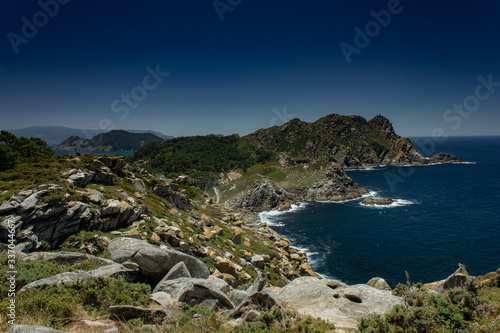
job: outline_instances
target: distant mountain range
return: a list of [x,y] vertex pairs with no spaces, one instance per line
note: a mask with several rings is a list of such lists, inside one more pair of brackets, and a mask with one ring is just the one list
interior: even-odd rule
[[85,139],[78,136],[72,136],[65,140],[55,147],[56,150],[69,151],[100,151],[104,152],[115,151],[135,151],[144,145],[153,142],[162,142],[164,139],[151,133],[132,133],[122,130],[114,130],[109,132],[97,135],[90,139]]
[[[100,133],[105,133],[105,131],[88,130],[82,129],[69,128],[61,126],[36,126],[19,129],[6,130],[11,133],[12,133],[18,137],[37,137],[47,142],[49,146],[54,147],[58,145],[63,141],[72,136],[78,136],[85,139],[89,139]],[[126,130],[127,132],[134,133],[150,133],[162,139],[170,139],[174,137],[161,133],[149,130]]]

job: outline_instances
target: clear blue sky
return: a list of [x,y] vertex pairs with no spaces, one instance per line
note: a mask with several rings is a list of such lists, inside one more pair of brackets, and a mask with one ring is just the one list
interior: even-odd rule
[[[401,0],[398,6],[395,0],[310,1],[214,0],[150,1],[40,0],[0,0],[0,129],[10,129],[39,125],[57,125],[79,128],[151,129],[175,136],[217,133],[243,135],[274,124],[278,125],[294,116],[306,121],[313,121],[328,114],[360,115],[367,118],[382,114],[392,121],[397,132],[404,136],[429,136],[435,128],[442,128],[447,135],[500,135],[500,84],[480,88],[477,98],[478,76],[500,83],[500,2],[496,0],[461,1]],[[359,37],[357,51],[350,54],[349,64],[340,44],[355,47],[355,26],[364,31],[368,23],[370,43]],[[375,22],[371,11],[390,13],[390,21],[381,13],[383,25]],[[453,110],[453,105],[466,101],[473,112]],[[155,78],[145,69],[149,66],[153,71],[167,72]]]

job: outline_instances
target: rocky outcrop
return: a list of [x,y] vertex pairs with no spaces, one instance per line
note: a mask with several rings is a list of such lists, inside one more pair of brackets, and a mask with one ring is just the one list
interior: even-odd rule
[[300,195],[300,199],[304,200],[319,201],[339,201],[357,198],[368,192],[368,190],[359,185],[354,183],[351,178],[346,175],[342,168],[336,165],[332,165],[332,167],[326,171],[327,180],[315,184],[306,190]]
[[[46,246],[45,241],[53,248],[72,235],[83,229],[90,230],[110,231],[129,226],[139,220],[149,219],[150,213],[142,201],[150,190],[167,200],[174,210],[177,215],[181,215],[176,209],[191,211],[193,205],[185,190],[174,184],[169,184],[149,174],[144,170],[129,166],[122,157],[101,156],[88,163],[83,163],[78,156],[70,161],[80,163],[80,168],[71,169],[61,173],[67,185],[46,184],[27,190],[21,191],[0,204],[2,220],[0,224],[0,243],[8,243],[9,227],[13,225],[17,234],[16,251],[25,253],[38,250]],[[71,246],[90,253],[96,253],[98,247],[107,246],[110,240],[96,235],[96,244],[72,244]],[[126,181],[138,190],[130,196],[123,188],[110,188],[106,185],[122,185]],[[174,233],[173,237],[178,239],[180,235]],[[86,187],[91,184],[99,186]]]
[[279,299],[282,303],[286,303],[292,309],[303,315],[308,315],[321,318],[335,324],[336,329],[347,330],[355,330],[361,317],[368,317],[375,314],[383,314],[391,310],[394,305],[403,303],[402,298],[393,296],[390,291],[384,291],[376,289],[366,285],[361,285],[347,286],[337,281],[328,280],[311,277],[301,277],[296,279],[282,289],[279,295]]
[[392,290],[392,289],[389,285],[384,279],[379,277],[376,277],[371,279],[367,282],[368,287],[369,286],[377,289],[384,290]]
[[437,286],[436,291],[441,293],[446,291],[450,289],[456,288],[458,287],[463,288],[466,286],[466,282],[470,280],[470,276],[465,267],[465,266],[460,265],[459,269],[452,274],[446,279]]
[[32,260],[43,260],[47,262],[55,262],[63,264],[74,264],[82,262],[87,261],[94,263],[103,264],[111,264],[115,263],[111,260],[82,253],[78,252],[61,251],[57,252],[39,252],[33,253],[23,258],[23,261]]
[[131,261],[139,265],[141,272],[146,276],[161,280],[178,262],[183,262],[192,277],[201,278],[207,278],[210,274],[206,265],[200,260],[192,256],[176,250],[168,249],[164,249],[152,245],[145,241],[127,237],[114,239],[110,244],[108,249],[111,254],[113,261],[120,263],[127,261]]
[[428,163],[462,163],[463,161],[456,157],[450,154],[444,153],[439,153],[428,159],[427,160]]
[[[276,182],[271,179],[264,177],[254,182],[242,193],[224,203],[226,207],[234,211],[244,210],[257,211],[266,211],[275,209],[282,210],[288,209],[294,204],[301,200],[334,201],[339,201],[357,198],[368,192],[368,190],[353,182],[351,178],[347,176],[340,166],[333,164],[329,168],[322,171],[320,179],[316,181],[313,185],[306,188],[285,189]],[[284,170],[285,174],[288,171]]]
[[228,286],[227,284],[220,281],[216,282],[210,279],[190,278],[179,278],[177,279],[165,281],[157,285],[154,291],[155,293],[160,292],[165,292],[171,296],[173,300],[186,303],[192,305],[199,304],[205,300],[210,299],[218,300],[220,308],[232,309],[235,307],[229,298],[220,288],[220,283]]
[[394,141],[400,138],[400,136],[396,134],[392,125],[390,121],[386,118],[381,115],[378,115],[368,121],[367,125],[374,130],[377,134],[386,139],[392,141]]
[[262,177],[263,179],[253,182],[245,192],[237,196],[236,198],[225,203],[226,206],[233,210],[261,210],[284,209],[289,208],[291,203],[296,202],[296,196],[283,188],[270,179]]
[[87,272],[67,272],[58,274],[54,276],[38,280],[28,284],[21,288],[20,292],[27,290],[32,289],[42,288],[53,284],[60,283],[64,283],[87,279],[94,277],[122,277],[131,276],[135,271],[127,268],[122,265],[114,263],[116,264],[104,266],[97,269]]
[[[82,229],[101,230],[106,231],[115,229],[121,226],[128,226],[148,211],[145,207],[139,204],[132,198],[127,196],[125,200],[112,199],[104,200],[97,190],[80,191],[80,197],[85,198],[86,202],[71,200],[71,196],[59,185],[47,184],[30,190],[20,192],[2,204],[2,210],[6,216],[0,226],[0,242],[6,243],[8,235],[8,225],[13,223],[19,238],[16,248],[17,252],[27,252],[35,250],[41,247],[41,241],[46,241],[53,246],[57,245],[60,241]],[[101,202],[99,210],[91,209],[91,203]]]
[[395,201],[389,198],[366,198],[360,203],[364,205],[380,206],[384,206],[391,205]]
[[7,332],[10,333],[71,333],[67,331],[56,330],[51,328],[39,326],[21,325],[15,325]]
[[440,154],[430,159],[424,158],[417,150],[411,141],[396,134],[390,121],[385,117],[378,115],[368,121],[364,118],[359,116],[343,116],[335,114],[330,114],[313,123],[309,123],[294,119],[283,125],[259,130],[245,137],[260,148],[278,153],[280,164],[284,167],[289,167],[299,164],[314,161],[323,161],[334,162],[343,168],[361,168],[366,166],[383,165],[420,165],[432,163],[440,163],[461,162],[457,158],[448,159]]
[[179,186],[174,184],[161,183],[154,186],[153,193],[165,199],[166,199],[176,207],[183,210],[190,210],[193,208],[193,204],[191,200],[186,194],[181,193],[181,190]]

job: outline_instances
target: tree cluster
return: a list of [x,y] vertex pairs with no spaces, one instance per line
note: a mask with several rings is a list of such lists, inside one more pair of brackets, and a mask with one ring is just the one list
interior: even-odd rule
[[119,151],[137,150],[140,147],[151,142],[160,141],[164,141],[159,137],[150,133],[132,133],[122,130],[114,130],[109,132],[100,134],[96,136],[89,140],[89,146],[97,147],[100,146],[111,146],[112,150]]
[[221,136],[195,136],[171,139],[163,142],[155,142],[142,146],[134,155],[133,160],[148,160],[150,167],[156,170],[166,173],[164,174],[191,171],[218,172],[224,172],[232,170],[236,168],[247,168],[257,162],[262,162],[270,158],[271,153],[265,152],[242,146],[240,140],[235,136],[219,137]]
[[17,163],[23,160],[29,160],[41,156],[53,155],[54,151],[49,147],[48,147],[46,142],[38,138],[30,138],[22,137],[18,138],[13,134],[3,130],[0,133],[0,172],[12,168]]

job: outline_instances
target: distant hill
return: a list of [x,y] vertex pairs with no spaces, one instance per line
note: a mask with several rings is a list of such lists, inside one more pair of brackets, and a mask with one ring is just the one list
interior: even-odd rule
[[55,149],[65,151],[101,151],[105,152],[110,151],[135,151],[145,144],[162,141],[165,139],[150,133],[133,133],[122,130],[114,130],[109,132],[97,135],[89,140],[83,138],[78,136],[71,136],[59,144]]
[[[18,137],[34,137],[39,138],[47,142],[49,146],[54,147],[58,145],[63,141],[72,136],[84,137],[86,140],[89,137],[85,137],[85,133],[90,133],[94,134],[99,133],[94,130],[90,130],[71,128],[60,126],[36,126],[10,130],[6,130],[11,133],[12,133]],[[126,130],[127,132],[134,133],[151,133],[163,139],[170,139],[174,137],[157,132],[148,130]]]

